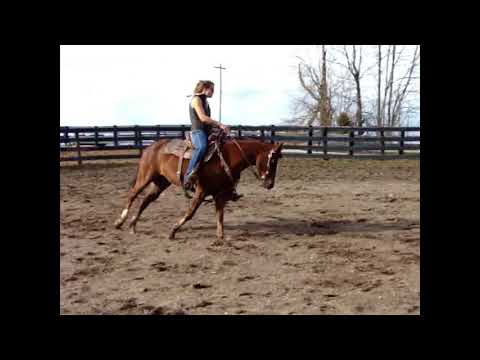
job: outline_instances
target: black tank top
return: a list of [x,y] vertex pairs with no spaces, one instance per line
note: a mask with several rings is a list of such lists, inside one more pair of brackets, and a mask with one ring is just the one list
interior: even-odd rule
[[[208,134],[209,134],[211,127],[209,124],[206,124],[200,120],[195,110],[192,106],[190,101],[189,107],[189,111],[191,123],[191,131],[195,130],[202,129]],[[195,95],[194,97],[196,96],[200,98],[204,110],[206,115],[210,117],[211,115],[210,108],[208,103],[206,99],[206,95]]]

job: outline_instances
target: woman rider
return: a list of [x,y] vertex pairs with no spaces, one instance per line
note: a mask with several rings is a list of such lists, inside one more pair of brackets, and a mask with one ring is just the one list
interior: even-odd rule
[[[191,103],[189,105],[189,111],[191,123],[191,139],[194,147],[184,180],[184,189],[193,190],[193,185],[196,180],[196,173],[199,163],[203,157],[207,149],[208,143],[208,136],[212,127],[218,127],[228,133],[230,128],[212,119],[209,105],[207,99],[213,96],[214,90],[214,82],[206,80],[206,81],[200,80],[195,87]],[[242,195],[236,194],[235,189],[232,194],[232,200],[238,200]]]

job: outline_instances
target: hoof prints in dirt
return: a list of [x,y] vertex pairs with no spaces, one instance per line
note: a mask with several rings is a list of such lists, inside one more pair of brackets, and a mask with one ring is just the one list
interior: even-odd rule
[[212,285],[199,283],[196,283],[191,286],[195,289],[203,289],[212,287]]
[[239,282],[243,282],[247,280],[252,280],[256,278],[257,277],[253,276],[247,275],[248,276],[244,276],[237,278],[238,283]]
[[253,244],[248,243],[246,244],[233,244],[233,248],[237,250],[246,250],[247,252],[251,252],[257,250],[258,248],[259,247]]
[[119,308],[120,311],[125,310],[134,309],[132,308],[137,308],[138,306],[137,302],[135,298],[131,298],[127,300],[126,300],[123,305]]
[[222,262],[223,265],[228,266],[234,266],[238,265],[237,263],[231,260],[226,260]]
[[[135,176],[137,164],[133,162],[130,166],[91,167],[87,164],[81,170],[61,170],[60,202],[61,264],[61,312],[72,314],[106,313],[126,315],[135,314],[167,315],[182,314],[288,314],[350,314],[419,313],[419,258],[418,171],[410,172],[395,168],[400,162],[344,162],[295,159],[283,159],[277,185],[270,193],[259,188],[255,178],[247,172],[241,183],[242,192],[250,195],[242,202],[229,204],[225,222],[226,245],[222,247],[207,247],[215,238],[216,227],[213,206],[201,207],[194,218],[179,235],[180,242],[166,242],[159,238],[183,213],[179,206],[186,207],[181,191],[171,186],[146,212],[136,238],[112,229],[110,222],[121,212],[128,194],[128,178]],[[92,287],[88,292],[80,289],[85,282]],[[388,194],[393,194],[396,199],[393,203],[388,202]],[[110,256],[112,261],[101,260],[101,256]],[[320,280],[330,280],[329,284],[321,284]],[[287,293],[283,290],[288,285],[292,289]]]
[[195,308],[203,308],[208,306],[213,305],[213,302],[208,301],[204,300],[193,306]]
[[151,264],[151,267],[160,272],[168,271],[177,267],[176,265],[172,266],[166,265],[166,263],[162,261],[158,262],[153,264]]
[[150,310],[146,309],[144,313],[147,315],[188,315],[188,314],[184,309],[178,308],[169,308],[164,306],[160,306]]
[[382,281],[378,279],[374,281],[367,284],[361,288],[362,291],[367,292],[382,285]]
[[160,305],[161,306],[147,305],[139,304],[136,298],[130,298],[121,302],[124,302],[118,309],[119,312],[125,314],[133,314],[156,315],[186,315],[188,314],[185,310],[178,306]]

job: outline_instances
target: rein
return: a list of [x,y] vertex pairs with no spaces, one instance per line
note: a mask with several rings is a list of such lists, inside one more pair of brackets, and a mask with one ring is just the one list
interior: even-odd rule
[[[263,181],[268,175],[269,171],[270,163],[273,153],[273,148],[268,155],[267,170],[265,174],[261,176],[253,169],[253,165],[248,159],[245,153],[241,147],[235,139],[231,138],[232,142],[237,146],[240,151],[241,156],[244,161],[248,164],[248,167],[253,174],[259,181]],[[236,186],[236,185],[229,167],[223,156],[223,155],[218,145],[218,141],[215,141],[215,149],[219,156],[221,164],[233,185]],[[185,194],[188,198],[192,198],[191,197],[185,190]],[[180,171],[180,167],[177,173],[177,175]]]
[[262,179],[256,171],[252,169],[252,166],[254,166],[250,163],[243,150],[240,146],[235,139],[232,138],[232,140],[237,147],[239,148],[242,158],[246,161],[249,166],[248,167],[252,172],[257,179],[261,181]]

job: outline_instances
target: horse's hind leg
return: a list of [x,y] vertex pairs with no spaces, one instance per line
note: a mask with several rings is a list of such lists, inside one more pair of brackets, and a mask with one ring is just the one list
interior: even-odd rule
[[160,178],[152,180],[154,183],[152,188],[143,200],[138,210],[136,215],[133,216],[130,222],[129,227],[132,233],[136,233],[136,224],[140,217],[140,216],[150,203],[156,200],[163,191],[168,188],[171,184],[165,177],[161,176]]
[[137,197],[146,187],[152,180],[153,174],[150,172],[146,173],[140,172],[139,173],[136,180],[134,186],[130,189],[126,206],[123,210],[118,220],[114,224],[117,229],[121,228],[127,217],[130,209],[133,203]]
[[224,210],[226,202],[224,198],[220,195],[216,197],[215,198],[216,217],[217,221],[217,239],[211,244],[214,245],[219,245],[223,244],[224,234]]
[[171,231],[168,237],[169,239],[173,239],[175,236],[175,234],[183,224],[192,218],[204,199],[205,198],[205,194],[203,189],[201,186],[197,186],[195,194],[190,206],[185,216],[177,222]]

